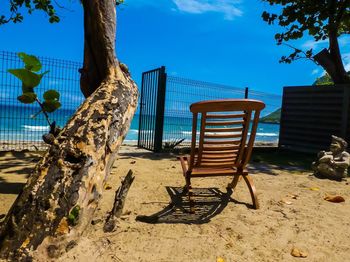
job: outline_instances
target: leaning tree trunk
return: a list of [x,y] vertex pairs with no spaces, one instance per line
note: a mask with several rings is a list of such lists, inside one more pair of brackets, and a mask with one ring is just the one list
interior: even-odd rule
[[0,258],[5,258],[17,261],[27,260],[34,256],[44,261],[58,256],[75,245],[77,240],[89,223],[97,206],[103,190],[103,186],[112,166],[119,148],[127,132],[136,108],[138,92],[135,84],[130,77],[128,73],[122,72],[115,57],[115,35],[116,19],[115,0],[83,0],[84,13],[85,41],[84,66],[82,70],[81,88],[84,94],[88,97],[56,138],[43,158],[36,166],[26,185],[11,208],[0,229]]
[[315,61],[324,68],[324,69],[329,75],[332,79],[335,84],[346,84],[350,83],[350,78],[345,69],[342,61],[341,56],[338,40],[337,30],[330,30],[329,35],[329,50],[325,49],[322,50],[314,56]]

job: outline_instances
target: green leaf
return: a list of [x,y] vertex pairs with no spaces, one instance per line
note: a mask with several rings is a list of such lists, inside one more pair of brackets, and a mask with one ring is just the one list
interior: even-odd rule
[[74,207],[70,212],[67,218],[69,224],[74,226],[75,225],[78,223],[79,217],[80,206],[78,205]]
[[27,93],[23,93],[20,97],[19,95],[17,99],[22,103],[26,104],[30,104],[34,102],[35,102],[35,101],[37,97],[38,96],[34,93],[30,92],[25,92]]
[[71,211],[71,214],[75,216],[73,217],[78,217],[79,216],[80,206],[79,205],[75,206]]
[[27,69],[9,69],[8,72],[12,74],[22,81],[23,85],[24,86],[28,88],[33,88],[39,85],[41,80],[42,76],[47,73],[46,71],[44,74],[38,74],[34,73]]
[[55,90],[49,90],[45,92],[43,96],[45,100],[56,100],[58,101],[60,97],[60,94]]
[[47,113],[51,113],[53,112],[59,108],[61,107],[61,103],[55,100],[47,100],[43,102],[43,107],[44,111],[49,112]]
[[32,55],[27,55],[26,53],[20,52],[22,53],[18,53],[18,57],[24,62],[25,66],[25,68],[31,71],[36,72],[40,71],[42,67],[42,65],[40,61],[37,57]]
[[25,93],[34,93],[34,88],[25,86],[22,82],[22,92]]

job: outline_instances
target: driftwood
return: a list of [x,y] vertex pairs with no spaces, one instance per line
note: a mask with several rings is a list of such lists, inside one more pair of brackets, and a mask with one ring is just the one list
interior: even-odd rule
[[114,204],[112,209],[107,218],[103,229],[105,233],[106,232],[111,232],[114,230],[115,226],[116,218],[120,217],[124,206],[127,194],[135,177],[133,175],[133,171],[131,170],[130,169],[128,173],[122,182],[121,185],[117,190],[115,196]]
[[124,72],[115,56],[116,17],[115,0],[81,0],[84,11],[84,67],[80,70],[81,76],[81,89],[87,98],[53,141],[48,151],[35,167],[27,183],[11,208],[0,227],[0,259],[7,259],[13,261],[50,261],[60,256],[75,245],[91,221],[97,208],[103,192],[103,187],[113,165],[121,145],[127,133],[137,106],[138,96],[137,86],[131,78],[129,74]]

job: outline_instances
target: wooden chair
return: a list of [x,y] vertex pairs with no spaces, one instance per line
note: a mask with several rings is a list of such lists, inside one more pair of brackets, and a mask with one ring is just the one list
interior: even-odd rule
[[[188,157],[183,156],[179,157],[186,182],[183,192],[188,193],[192,213],[193,203],[191,198],[192,194],[191,178],[200,177],[229,176],[233,178],[232,182],[228,184],[228,188],[234,189],[242,176],[249,189],[252,199],[254,208],[258,210],[259,206],[254,184],[246,169],[246,166],[250,158],[255,138],[260,112],[266,106],[263,102],[255,100],[241,99],[234,99],[232,100],[218,100],[198,102],[191,105],[190,109],[193,114],[192,136],[191,147],[191,155]],[[198,147],[196,147],[197,143],[197,123],[199,114],[201,114]]]

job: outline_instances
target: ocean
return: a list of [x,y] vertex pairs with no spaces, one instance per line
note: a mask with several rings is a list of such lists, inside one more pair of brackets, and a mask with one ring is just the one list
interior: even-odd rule
[[[26,141],[41,141],[42,134],[48,132],[49,128],[48,124],[41,114],[34,118],[33,116],[39,111],[37,107],[31,105],[26,107],[14,105],[0,105],[0,140],[11,141],[15,140]],[[164,122],[163,141],[179,139],[185,139],[185,141],[190,141],[191,137],[191,124],[192,120],[190,118],[166,116]],[[265,142],[277,142],[279,134],[279,125],[275,124],[259,123],[256,137],[256,141]],[[50,115],[50,119],[55,120],[58,125],[62,127],[67,122],[74,112],[76,110],[68,109],[60,109]],[[125,142],[136,142],[138,138],[139,115],[135,115],[128,133]],[[148,132],[147,128],[145,128],[145,132]]]

